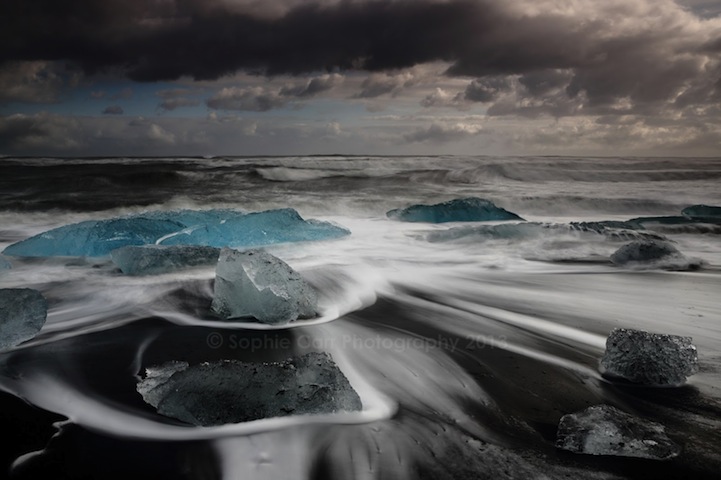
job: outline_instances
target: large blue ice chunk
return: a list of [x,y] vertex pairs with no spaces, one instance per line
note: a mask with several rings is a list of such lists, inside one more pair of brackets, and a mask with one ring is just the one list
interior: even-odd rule
[[665,429],[663,425],[633,416],[609,405],[597,405],[575,413],[565,415],[561,418],[557,432],[556,444],[558,448],[581,454],[617,456],[664,460],[678,456],[681,450],[665,433]]
[[330,223],[313,220],[305,220],[293,209],[287,208],[247,214],[240,216],[232,216],[219,223],[208,223],[195,225],[160,240],[159,244],[168,245],[203,245],[217,247],[249,247],[291,242],[322,240],[332,239],[345,236],[350,233],[347,229]]
[[712,223],[721,223],[721,206],[693,205],[682,210],[683,215],[697,221]]
[[47,301],[41,293],[33,289],[22,288],[18,289],[0,289],[0,350],[11,347],[33,338],[40,330],[47,319]]
[[524,220],[515,214],[497,206],[488,200],[475,197],[468,198],[456,199],[433,205],[413,205],[407,208],[390,210],[386,215],[392,219],[408,222],[442,223],[451,222],[493,221],[506,220]]
[[3,252],[9,255],[34,257],[43,256],[78,256],[99,257],[108,255],[112,250],[129,245],[142,245],[159,243],[166,245],[188,245],[248,247],[289,242],[332,239],[350,234],[347,229],[330,223],[313,220],[304,220],[294,209],[282,209],[253,213],[247,213],[231,210],[218,209],[201,211],[186,210],[149,212],[132,216],[105,220],[82,222],[53,229],[9,246]]
[[605,352],[600,363],[603,374],[610,377],[622,378],[631,382],[653,386],[677,386],[683,384],[687,377],[698,372],[698,356],[696,347],[693,345],[691,337],[652,333],[633,329],[615,328],[607,339]]
[[282,324],[302,318],[310,318],[317,315],[317,292],[299,274],[283,261],[269,253],[258,250],[239,251],[224,248],[221,252],[216,269],[216,276],[214,288],[214,296],[211,307],[212,311],[222,318],[253,318],[262,323],[275,324]]
[[142,246],[127,246],[114,250],[110,254],[112,260],[124,274],[135,276],[161,274],[198,266],[211,265],[215,264],[219,258],[220,249],[213,247],[189,245],[168,246],[154,245],[144,245]]
[[334,413],[344,411],[358,411],[363,408],[360,398],[342,372],[328,354],[313,352],[279,362],[265,363],[255,363],[227,360],[190,365],[184,362],[173,361],[146,369],[146,376],[137,384],[137,390],[148,404],[154,406],[161,415],[177,419],[196,426],[211,426],[250,421],[281,416]]
[[3,252],[8,255],[24,257],[74,256],[100,257],[108,255],[114,249],[128,245],[136,245],[151,244],[160,238],[184,228],[183,224],[167,220],[155,220],[138,216],[96,221],[86,221],[53,229],[8,246]]

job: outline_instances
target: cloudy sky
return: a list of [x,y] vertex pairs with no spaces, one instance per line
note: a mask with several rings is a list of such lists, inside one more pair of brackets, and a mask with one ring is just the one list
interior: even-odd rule
[[1,0],[0,5],[0,155],[202,155],[373,154],[721,155],[721,0]]

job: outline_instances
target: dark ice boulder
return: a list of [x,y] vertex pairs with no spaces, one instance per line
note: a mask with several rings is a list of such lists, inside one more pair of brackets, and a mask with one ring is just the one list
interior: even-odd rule
[[168,245],[203,245],[217,247],[249,247],[292,242],[325,240],[339,238],[351,234],[348,230],[332,223],[313,220],[305,220],[293,209],[278,209],[231,217],[219,223],[208,223],[195,225],[160,240],[159,244]]
[[640,225],[645,228],[648,225],[654,226],[657,225],[686,225],[696,223],[696,221],[686,216],[653,216],[651,217],[639,217],[628,220],[629,223]]
[[286,323],[301,318],[310,318],[316,316],[317,308],[317,292],[299,274],[279,258],[261,250],[238,251],[230,249],[222,249],[216,269],[216,276],[214,288],[214,296],[211,307],[212,311],[222,318],[253,318],[262,323],[277,324]]
[[693,205],[682,210],[682,214],[687,217],[698,221],[712,223],[721,223],[721,206]]
[[41,293],[32,289],[23,288],[19,289],[0,289],[0,350],[15,346],[34,337],[41,329],[47,319],[47,301]]
[[522,223],[517,223],[490,225],[461,226],[448,229],[435,231],[431,232],[426,235],[426,240],[432,243],[451,242],[459,240],[486,241],[484,240],[509,240],[524,239],[536,237],[546,234],[551,226],[534,222],[526,222]]
[[571,222],[570,225],[571,229],[579,231],[605,234],[610,230],[644,230],[643,226],[634,220],[624,221],[606,220],[605,221]]
[[153,243],[159,238],[177,231],[184,227],[181,223],[167,220],[155,220],[142,217],[130,217],[96,221],[89,221],[68,225],[47,231],[9,246],[3,252],[8,255],[26,257],[73,256],[99,257],[108,255],[114,249],[128,245],[140,245]]
[[220,249],[212,247],[187,245],[176,246],[143,245],[145,246],[125,246],[110,252],[111,259],[120,269],[124,274],[136,276],[161,274],[203,265],[212,265],[216,263],[219,257]]
[[611,255],[610,260],[617,265],[625,265],[642,263],[657,262],[663,260],[684,259],[683,255],[671,244],[665,241],[649,240],[639,240],[624,245]]
[[632,329],[615,328],[606,340],[606,349],[601,361],[601,369],[604,376],[623,379],[639,384],[653,386],[677,386],[683,384],[688,376],[695,374],[698,370],[698,357],[697,350],[690,337],[651,333]]
[[573,414],[564,415],[561,419],[557,431],[556,444],[558,448],[576,453],[594,455],[605,455],[664,460],[678,456],[680,449],[665,433],[664,425],[632,416],[614,407],[606,405],[597,405]]
[[474,197],[469,198],[455,199],[442,203],[431,205],[413,205],[407,208],[390,210],[386,215],[390,218],[401,221],[410,222],[445,223],[452,222],[492,221],[509,220],[524,220],[515,214],[497,206],[488,200]]
[[358,411],[363,408],[360,398],[336,364],[328,354],[312,352],[304,355],[273,363],[250,363],[233,360],[226,360],[189,366],[186,362],[171,362],[146,369],[146,377],[138,383],[137,390],[146,402],[155,407],[160,414],[197,426],[211,426],[251,421],[266,418],[294,415],[323,414],[345,411]]

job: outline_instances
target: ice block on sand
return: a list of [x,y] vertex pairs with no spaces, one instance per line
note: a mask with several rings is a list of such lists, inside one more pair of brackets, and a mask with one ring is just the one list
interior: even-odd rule
[[260,322],[272,324],[282,324],[302,318],[310,318],[316,316],[317,306],[317,292],[298,273],[280,259],[266,252],[258,250],[238,251],[230,249],[222,249],[217,266],[213,301],[211,307],[212,311],[222,318],[254,318]]
[[39,332],[46,320],[48,307],[47,302],[43,295],[35,289],[22,288],[18,289],[0,289],[0,349],[12,347],[32,338]]
[[138,383],[137,390],[146,402],[155,407],[160,414],[199,426],[210,426],[251,421],[266,418],[294,415],[335,413],[341,411],[359,411],[362,407],[360,398],[336,364],[328,354],[312,352],[304,355],[273,363],[251,363],[234,360],[226,360],[189,366],[186,362],[170,362],[146,369],[146,377]]
[[698,370],[698,357],[697,350],[690,337],[651,333],[643,331],[623,328],[615,328],[606,340],[606,349],[601,361],[601,369],[605,376],[621,378],[639,384],[654,386],[675,386],[683,384],[688,376],[695,374]]
[[661,460],[673,458],[680,453],[680,449],[665,433],[665,428],[660,424],[635,417],[609,405],[597,405],[573,414],[564,415],[560,420],[556,440],[556,447],[580,454],[622,456]]

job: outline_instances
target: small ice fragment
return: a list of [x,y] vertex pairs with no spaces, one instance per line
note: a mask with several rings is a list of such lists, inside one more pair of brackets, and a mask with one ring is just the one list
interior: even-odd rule
[[127,246],[114,250],[110,254],[111,258],[124,274],[135,276],[161,274],[198,266],[215,264],[219,258],[220,249],[212,247],[183,245],[184,246],[170,246],[147,245],[143,246]]
[[458,222],[513,220],[524,220],[515,214],[497,206],[488,200],[475,197],[468,198],[456,199],[433,205],[413,205],[407,208],[390,210],[386,215],[392,219],[408,222],[420,222],[435,223]]
[[263,323],[276,324],[286,323],[301,318],[310,318],[317,315],[317,292],[294,270],[280,259],[266,252],[258,250],[239,251],[223,248],[217,266],[213,301],[211,307],[212,311],[222,318],[242,318],[251,317]]
[[4,257],[0,254],[0,271],[5,270],[11,269],[12,265],[9,260]]
[[189,366],[188,362],[178,361],[169,361],[160,366],[155,366],[147,368],[145,374],[145,378],[138,382],[136,389],[147,403],[157,408],[159,403],[173,390],[173,383],[168,381],[174,373],[186,370]]
[[688,376],[695,374],[698,370],[698,360],[697,349],[692,343],[692,338],[672,335],[651,333],[632,329],[615,328],[606,340],[606,350],[601,361],[601,369],[605,376],[622,378],[635,383],[653,386],[677,386],[683,384]]
[[0,350],[15,346],[34,337],[41,329],[47,319],[47,302],[43,295],[36,290],[25,288],[19,289],[0,289]]
[[137,384],[137,390],[146,402],[154,406],[160,414],[199,426],[210,426],[251,421],[259,419],[293,415],[335,413],[341,411],[357,411],[363,409],[360,398],[336,364],[328,354],[312,352],[280,362],[266,363],[251,363],[234,360],[226,360],[189,366],[183,362],[170,362],[147,369],[148,376]]
[[663,425],[633,416],[607,405],[596,405],[576,413],[564,415],[561,419],[557,430],[556,447],[576,453],[595,455],[606,455],[664,460],[676,457],[680,452],[680,447],[668,438]]

